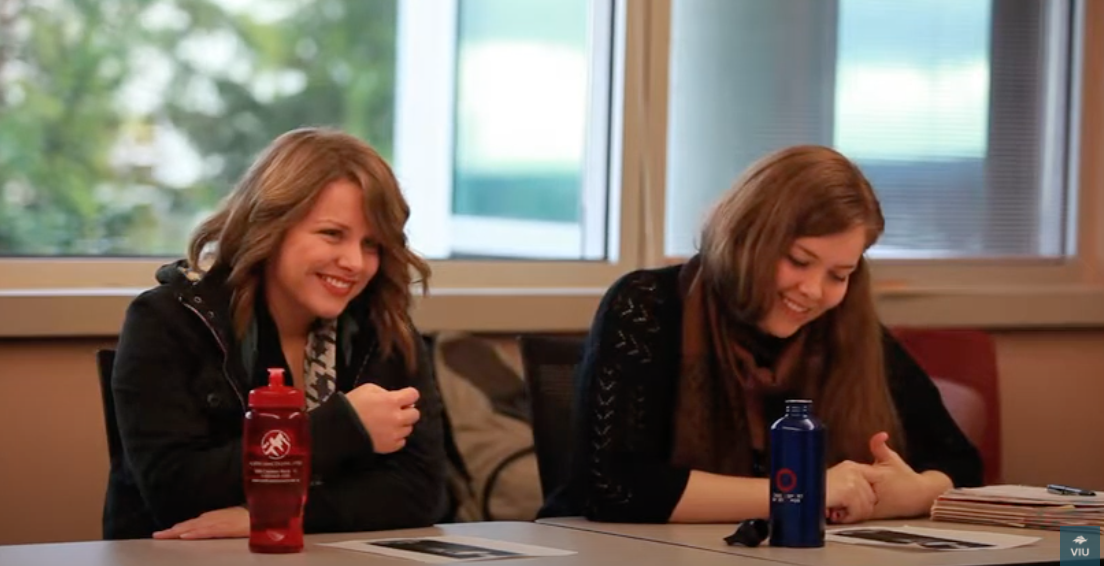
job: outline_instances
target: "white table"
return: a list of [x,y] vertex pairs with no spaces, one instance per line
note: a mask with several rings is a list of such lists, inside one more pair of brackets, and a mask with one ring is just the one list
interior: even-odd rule
[[551,518],[537,521],[541,524],[553,525],[694,549],[761,559],[798,566],[956,566],[1060,564],[1060,533],[1056,531],[995,527],[923,520],[899,521],[875,521],[863,523],[861,527],[884,526],[912,526],[956,530],[976,530],[1042,538],[1034,544],[1011,549],[967,551],[939,551],[884,548],[828,542],[824,547],[813,549],[773,548],[764,542],[760,547],[729,546],[722,540],[736,531],[733,524],[633,524],[592,522],[582,518]]
[[189,565],[214,566],[265,565],[380,566],[418,566],[423,563],[360,552],[317,546],[317,543],[375,538],[456,535],[477,537],[544,546],[578,552],[567,556],[497,560],[487,563],[496,566],[602,566],[624,564],[635,566],[691,565],[696,566],[779,566],[770,562],[754,558],[737,558],[723,554],[690,548],[535,523],[511,522],[491,522],[442,525],[432,528],[364,533],[309,535],[303,553],[282,555],[250,554],[246,540],[174,541],[136,540],[0,546],[0,566],[166,566]]

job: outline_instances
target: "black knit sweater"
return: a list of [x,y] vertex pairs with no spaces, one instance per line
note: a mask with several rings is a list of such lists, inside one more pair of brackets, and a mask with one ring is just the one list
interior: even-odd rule
[[[554,492],[539,515],[543,516],[583,515],[592,520],[622,522],[666,522],[684,492],[691,470],[671,465],[674,410],[681,355],[682,306],[678,286],[679,266],[631,272],[614,284],[600,303],[576,374],[575,447],[570,481]],[[938,389],[922,369],[888,333],[884,342],[888,384],[907,439],[907,453],[902,455],[915,471],[938,470],[948,475],[957,487],[976,486],[982,483],[982,465],[978,451],[962,433],[942,403]],[[780,403],[769,403],[765,408],[770,422],[779,417]]]

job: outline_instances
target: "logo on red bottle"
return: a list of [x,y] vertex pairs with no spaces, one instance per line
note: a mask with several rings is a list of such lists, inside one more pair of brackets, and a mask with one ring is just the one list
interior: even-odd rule
[[783,468],[778,470],[775,476],[775,485],[780,492],[788,493],[796,487],[797,483],[797,476],[793,471],[787,468]]
[[273,460],[279,460],[286,456],[290,452],[292,445],[291,440],[288,434],[282,430],[270,430],[261,438],[261,449],[264,455]]

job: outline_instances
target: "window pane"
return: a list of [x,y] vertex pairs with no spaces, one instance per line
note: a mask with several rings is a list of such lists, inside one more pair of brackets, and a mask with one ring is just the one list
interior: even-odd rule
[[[0,155],[0,255],[181,255],[191,230],[231,188],[259,150],[284,131],[308,124],[340,127],[372,143],[395,167],[399,143],[444,130],[444,159],[425,159],[407,150],[404,171],[432,169],[440,188],[400,179],[422,228],[411,228],[412,244],[435,258],[472,257],[596,259],[605,255],[605,208],[604,159],[593,158],[605,148],[608,125],[600,89],[608,89],[608,75],[592,65],[610,51],[610,31],[594,36],[595,16],[608,3],[583,0],[429,0],[401,3],[389,0],[42,0],[0,5]],[[448,87],[421,93],[401,86],[398,76],[446,75]],[[447,111],[422,120],[398,119],[400,99],[416,117],[424,100]]]
[[[459,22],[455,146],[455,173],[452,200],[452,256],[583,258],[585,175],[590,93],[589,74],[592,58],[587,41],[592,7],[588,0],[463,0],[459,6]],[[593,200],[592,205],[604,206],[604,189]],[[604,236],[604,225],[596,228]]]
[[1051,21],[1055,3],[1015,0],[864,0],[760,2],[753,0],[675,0],[673,4],[666,251],[671,255],[693,254],[698,226],[707,208],[752,160],[780,147],[803,143],[832,145],[856,161],[864,170],[880,196],[888,229],[871,255],[895,258],[1053,256],[1064,254],[1065,190],[1063,173],[1065,73],[1069,60],[1068,45],[1058,36],[1069,32]]
[[0,18],[0,92],[0,255],[181,255],[190,229],[217,204],[259,150],[281,132],[306,124],[336,125],[368,140],[388,156],[392,148],[396,5],[394,0],[158,0],[44,0],[7,4],[7,18]]

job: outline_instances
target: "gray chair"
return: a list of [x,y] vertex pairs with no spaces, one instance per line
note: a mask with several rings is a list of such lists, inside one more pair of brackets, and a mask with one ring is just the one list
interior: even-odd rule
[[543,497],[547,499],[557,488],[567,482],[570,474],[573,438],[572,425],[573,421],[572,410],[574,391],[573,375],[580,360],[585,337],[576,335],[524,335],[518,338],[524,374],[529,392],[534,442]]

